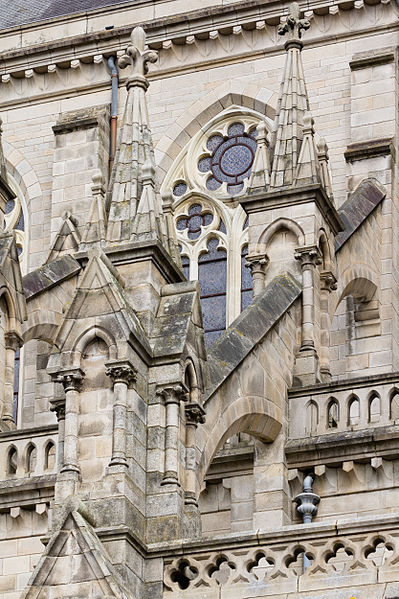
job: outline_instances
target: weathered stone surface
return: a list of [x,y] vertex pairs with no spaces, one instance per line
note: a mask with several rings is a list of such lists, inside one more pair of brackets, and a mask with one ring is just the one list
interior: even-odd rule
[[23,279],[24,292],[27,299],[32,298],[41,293],[49,290],[56,285],[79,273],[81,268],[78,262],[72,256],[66,255],[53,261],[26,275]]

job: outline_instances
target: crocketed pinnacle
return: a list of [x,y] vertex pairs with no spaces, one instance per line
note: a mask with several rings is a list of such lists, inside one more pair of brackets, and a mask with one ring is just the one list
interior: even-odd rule
[[287,54],[284,72],[280,90],[271,149],[273,157],[270,179],[270,188],[276,188],[293,185],[295,181],[298,162],[303,135],[304,116],[309,110],[309,102],[305,83],[301,53],[303,45],[300,38],[302,31],[311,27],[308,19],[300,19],[300,11],[297,2],[290,5],[287,21],[278,27],[278,34],[283,35],[288,34],[288,38],[285,44]]
[[127,241],[159,241],[169,252],[169,243],[165,216],[163,212],[161,199],[156,191],[155,180],[155,166],[152,139],[148,121],[148,113],[145,95],[149,85],[146,75],[148,71],[148,63],[157,61],[157,53],[147,48],[145,42],[145,32],[140,26],[132,30],[130,43],[125,53],[118,61],[120,68],[131,65],[131,72],[126,84],[128,90],[118,150],[116,154],[110,185],[108,202],[109,210],[106,239],[108,246]]

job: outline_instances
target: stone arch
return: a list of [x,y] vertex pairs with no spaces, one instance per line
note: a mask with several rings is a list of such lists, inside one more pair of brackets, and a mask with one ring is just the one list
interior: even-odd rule
[[377,299],[379,283],[376,273],[370,269],[366,264],[359,264],[346,269],[340,278],[340,284],[336,298],[336,302],[332,306],[331,318],[333,317],[340,303],[346,296],[350,295],[363,302],[371,301],[373,299]]
[[332,258],[332,252],[331,247],[328,241],[328,238],[324,229],[320,229],[318,237],[318,246],[320,250],[322,258],[322,270],[332,270],[333,263]]
[[45,471],[49,470],[53,470],[56,465],[56,446],[53,440],[49,439],[47,442],[44,449],[44,469]]
[[11,145],[7,140],[3,138],[3,149],[7,170],[15,180],[20,187],[25,199],[26,207],[29,208],[31,201],[42,196],[42,192],[39,180],[33,167],[20,151]]
[[30,475],[34,473],[36,468],[37,456],[37,447],[33,442],[29,442],[25,450],[25,454],[23,460],[25,468],[25,472]]
[[97,326],[94,326],[87,330],[78,337],[73,348],[73,351],[75,355],[75,361],[79,362],[84,354],[85,348],[97,337],[104,341],[107,346],[110,360],[117,360],[117,347],[115,339],[109,332],[102,328]]
[[360,420],[360,401],[358,396],[352,393],[347,400],[347,426],[353,426],[359,424]]
[[41,309],[29,313],[28,320],[23,328],[23,334],[22,336],[25,343],[33,339],[39,339],[52,345],[55,341],[57,331],[60,325],[62,319],[62,315],[55,312],[56,311]]
[[305,237],[303,229],[294,221],[290,219],[284,218],[279,218],[269,225],[261,234],[258,240],[257,245],[257,252],[261,253],[266,250],[269,243],[272,238],[279,230],[283,229],[287,229],[291,231],[297,238],[299,247],[305,245]]
[[[216,394],[208,401],[207,410],[207,419],[205,427],[198,427],[199,432],[197,442],[201,448],[201,457],[199,463],[199,479],[201,483],[217,451],[229,437],[240,432],[245,432],[264,442],[270,442],[274,441],[281,428],[282,422],[282,416],[281,412],[272,401],[265,397],[257,396],[249,396],[239,397],[229,404],[224,411],[220,412],[217,418],[210,418],[214,409],[213,402],[218,402],[218,394]],[[209,421],[210,426],[206,427]]]
[[189,107],[175,122],[168,130],[168,134],[161,137],[155,148],[156,161],[162,174],[162,180],[181,151],[191,139],[195,135],[210,121],[226,109],[232,106],[242,107],[260,112],[270,119],[274,119],[278,97],[276,93],[264,87],[253,83],[249,91],[246,84],[234,80],[220,85]]
[[309,400],[306,405],[305,409],[306,421],[306,432],[312,435],[316,433],[319,423],[319,407],[316,401],[313,400]]

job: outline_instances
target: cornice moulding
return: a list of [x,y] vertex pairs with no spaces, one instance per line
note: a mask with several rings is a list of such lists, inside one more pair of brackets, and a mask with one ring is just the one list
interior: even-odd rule
[[[150,20],[144,23],[150,48],[158,49],[170,47],[171,43],[182,45],[193,42],[191,38],[206,39],[221,35],[240,35],[243,30],[261,29],[269,25],[274,27],[280,22],[282,15],[281,4],[276,2],[270,3],[263,1],[261,5],[252,1],[196,10],[185,14]],[[91,62],[96,55],[110,56],[119,50],[124,50],[132,28],[123,26],[111,30],[82,34],[0,53],[0,66],[1,74],[11,74],[18,77],[23,77],[26,70],[43,68],[49,63],[56,64],[63,68],[69,68],[68,61],[75,59]],[[337,14],[341,4],[345,5],[345,12],[349,11],[348,2],[338,0],[333,6],[337,10],[331,11],[331,2],[312,2],[301,7],[308,18],[315,15]],[[42,23],[29,24],[30,28],[56,25],[53,21]],[[4,38],[14,30],[3,30]],[[356,10],[355,2],[351,0],[352,9]],[[381,4],[392,0],[380,0]],[[134,11],[133,6],[132,23],[134,23]],[[149,3],[142,3],[138,6],[145,6]],[[77,16],[65,18],[73,20]],[[18,29],[23,36],[23,28]],[[21,38],[21,44],[25,42]],[[57,25],[61,22],[57,20]]]

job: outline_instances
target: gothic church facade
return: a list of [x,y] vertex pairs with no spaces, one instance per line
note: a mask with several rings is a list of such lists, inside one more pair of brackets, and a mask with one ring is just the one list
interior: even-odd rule
[[293,4],[265,0],[232,2],[160,0],[148,1],[16,2],[0,8],[0,111],[2,122],[0,161],[0,599],[118,598],[123,599],[399,599],[399,387],[398,4],[393,0],[313,0]]

